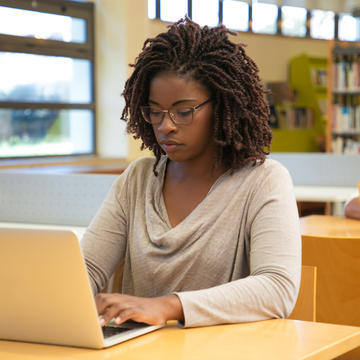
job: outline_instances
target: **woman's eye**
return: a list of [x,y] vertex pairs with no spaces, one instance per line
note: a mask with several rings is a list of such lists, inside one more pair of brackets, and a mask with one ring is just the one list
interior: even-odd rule
[[182,117],[186,117],[190,115],[191,115],[192,111],[192,109],[190,108],[180,108],[182,109],[177,109],[176,111],[176,115]]
[[154,109],[150,109],[149,114],[152,116],[159,116],[163,113],[161,111]]

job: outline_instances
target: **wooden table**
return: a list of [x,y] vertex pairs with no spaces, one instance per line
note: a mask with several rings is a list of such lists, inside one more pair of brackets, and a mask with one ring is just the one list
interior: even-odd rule
[[316,215],[312,215],[306,217],[300,218],[300,222],[301,232],[303,235],[337,237],[341,237],[360,238],[360,220],[356,220],[347,218],[334,216]]
[[118,359],[125,360],[157,359],[186,360],[251,359],[283,360],[300,359],[331,359],[350,350],[360,346],[360,328],[355,327],[289,320],[278,319],[251,323],[217,326],[189,329],[181,329],[172,324],[165,328],[104,350],[95,350],[7,341],[0,341],[0,358],[8,360],[70,359],[83,360],[87,359],[106,360]]
[[30,173],[49,174],[47,173],[56,174],[79,174],[83,173],[94,174],[120,174],[125,170],[129,163],[129,162],[121,158],[107,158],[95,156],[71,156],[69,157],[62,157],[34,159],[20,160],[19,159],[13,160],[0,160],[0,171],[3,170],[9,171],[15,173]]

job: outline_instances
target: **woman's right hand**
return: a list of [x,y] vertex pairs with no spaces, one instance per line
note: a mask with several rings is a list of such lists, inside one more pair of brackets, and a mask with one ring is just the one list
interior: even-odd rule
[[169,320],[184,320],[182,305],[179,299],[176,295],[170,295],[153,298],[145,298],[115,293],[111,294],[101,293],[95,297],[95,301],[98,313],[100,317],[100,325],[103,326],[113,319],[115,324],[120,324],[130,319],[134,321],[146,323],[152,325],[158,325],[166,323]]

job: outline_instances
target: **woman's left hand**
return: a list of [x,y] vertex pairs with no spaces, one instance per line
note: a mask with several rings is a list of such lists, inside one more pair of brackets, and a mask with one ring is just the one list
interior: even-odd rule
[[100,325],[103,326],[113,319],[115,324],[120,324],[130,319],[139,322],[155,325],[163,324],[169,320],[183,320],[183,311],[181,303],[179,299],[176,295],[170,295],[153,298],[146,298],[138,297],[122,294],[113,293],[113,294],[100,293],[95,297],[95,301],[98,313],[100,317]]

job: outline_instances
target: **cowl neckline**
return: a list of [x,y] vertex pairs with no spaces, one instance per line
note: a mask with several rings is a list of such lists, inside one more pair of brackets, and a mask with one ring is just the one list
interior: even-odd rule
[[[163,195],[163,188],[168,158],[167,156],[163,156],[158,165],[158,176],[152,175],[153,178],[148,183],[145,193],[146,202],[145,205],[145,213],[146,225],[150,241],[156,246],[168,248],[170,250],[177,250],[179,246],[185,245],[189,246],[188,239],[196,239],[202,231],[202,228],[209,220],[204,211],[209,208],[209,202],[212,202],[212,195],[221,183],[231,176],[231,168],[220,175],[211,187],[204,199],[179,223],[173,227],[170,223]],[[217,212],[214,206],[211,216],[216,218],[216,214],[220,214],[222,208],[220,205]]]

